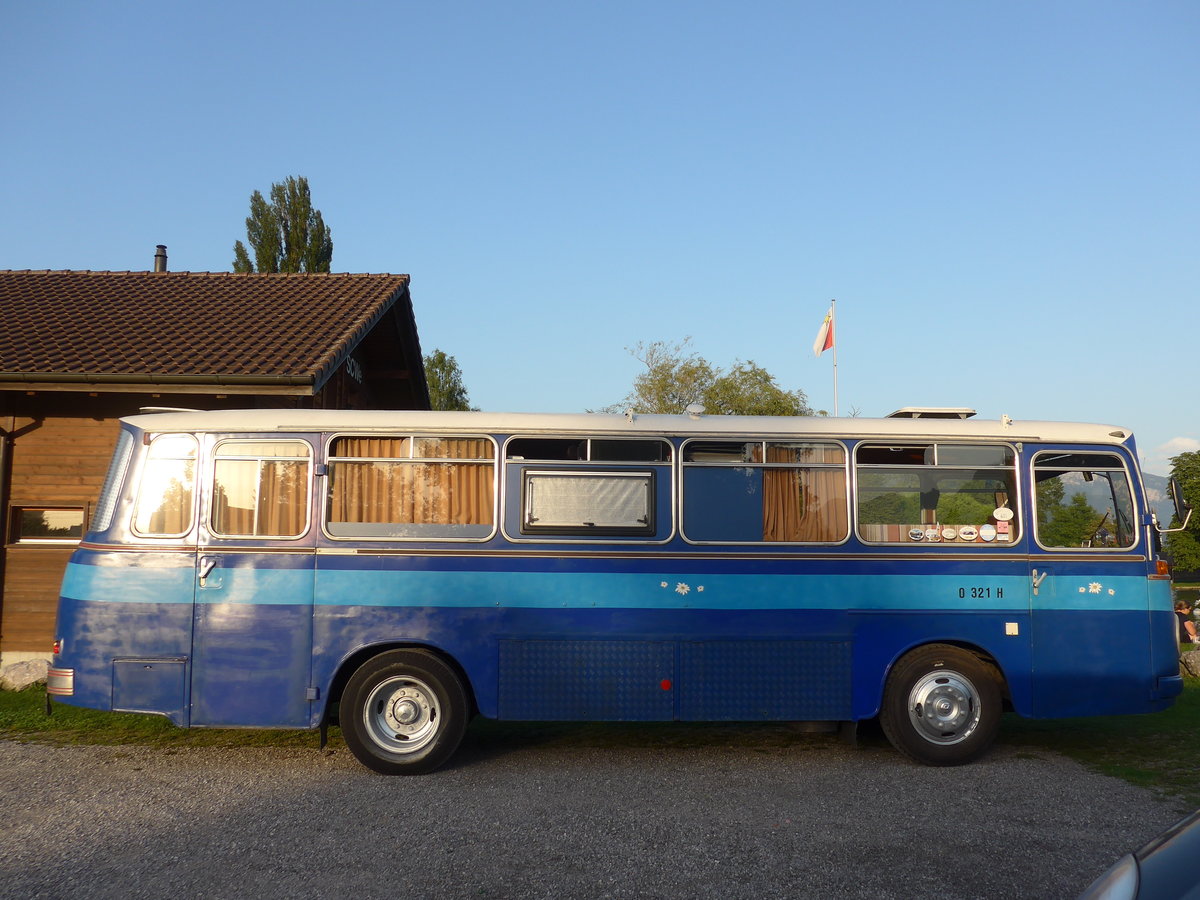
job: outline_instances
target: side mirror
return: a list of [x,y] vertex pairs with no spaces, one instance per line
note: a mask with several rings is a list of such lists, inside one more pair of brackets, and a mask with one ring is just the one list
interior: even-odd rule
[[1173,477],[1169,480],[1168,489],[1174,506],[1175,516],[1182,524],[1176,528],[1158,528],[1159,533],[1163,534],[1185,530],[1188,524],[1192,513],[1192,506],[1184,497],[1177,479]]
[[1173,477],[1169,481],[1169,491],[1174,507],[1176,516],[1181,522],[1185,520],[1185,515],[1191,511],[1191,505],[1184,497],[1177,478]]

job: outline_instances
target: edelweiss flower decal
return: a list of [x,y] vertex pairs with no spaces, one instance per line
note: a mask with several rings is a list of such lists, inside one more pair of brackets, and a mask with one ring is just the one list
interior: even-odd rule
[[[684,582],[677,582],[674,587],[674,591],[682,596],[689,594],[693,589],[690,585]],[[665,590],[671,586],[667,581],[662,581],[659,586]],[[694,589],[699,593],[705,590],[704,585],[699,585]]]
[[1089,593],[1096,594],[1100,594],[1102,591],[1102,584],[1094,582],[1088,585],[1088,589]]

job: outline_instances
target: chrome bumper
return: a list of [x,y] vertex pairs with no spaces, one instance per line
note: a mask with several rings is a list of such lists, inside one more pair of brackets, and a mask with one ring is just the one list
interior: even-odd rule
[[72,696],[74,692],[74,670],[70,669],[50,667],[47,674],[47,694],[58,696]]

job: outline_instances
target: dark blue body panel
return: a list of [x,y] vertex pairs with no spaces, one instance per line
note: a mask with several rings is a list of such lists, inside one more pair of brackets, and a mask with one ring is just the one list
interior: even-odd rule
[[[974,647],[994,658],[1006,678],[1015,710],[1029,716],[1141,713],[1167,705],[1171,688],[1159,680],[1176,672],[1170,608],[1150,610],[1145,577],[1119,561],[1058,568],[1066,599],[1099,582],[1104,594],[1085,594],[1089,609],[1042,609],[1008,561],[971,560],[699,559],[671,555],[653,559],[523,557],[331,556],[314,556],[261,553],[241,555],[209,577],[221,588],[197,591],[197,602],[78,600],[63,594],[62,632],[77,635],[62,657],[76,669],[80,690],[71,702],[108,708],[113,657],[144,657],[147,645],[162,649],[154,657],[190,659],[187,695],[160,712],[190,709],[182,724],[310,728],[320,722],[339,668],[362,649],[412,643],[440,650],[461,666],[482,715],[515,719],[718,720],[863,719],[877,714],[886,671],[905,650],[934,640]],[[168,578],[179,566],[113,568],[115,553],[79,551],[66,585],[91,583],[80,595],[97,594],[88,571],[119,572],[127,583]],[[994,595],[966,602],[971,590]],[[194,631],[192,646],[180,636]],[[103,634],[94,647],[87,636]]]

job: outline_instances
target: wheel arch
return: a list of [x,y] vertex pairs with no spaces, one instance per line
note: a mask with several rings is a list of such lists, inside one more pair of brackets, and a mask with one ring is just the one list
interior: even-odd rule
[[923,641],[898,656],[885,677],[879,720],[882,729],[891,744],[906,757],[921,764],[937,766],[959,765],[973,761],[989,749],[999,733],[1002,715],[1006,707],[1007,680],[997,660],[977,645],[968,641]]
[[904,647],[894,654],[881,674],[876,695],[873,699],[876,715],[880,709],[885,688],[889,678],[896,667],[905,657],[912,653],[933,645],[949,646],[970,653],[983,663],[993,668],[998,673],[1001,695],[1007,712],[1012,710],[1012,698],[1010,690],[1008,674],[999,659],[978,644],[971,641],[951,638],[934,638],[912,643]]
[[397,650],[416,650],[428,652],[453,669],[467,694],[471,716],[478,715],[478,705],[473,684],[462,664],[451,654],[438,646],[418,641],[394,640],[362,646],[345,657],[338,665],[330,682],[324,717],[326,724],[337,724],[337,709],[348,681],[359,668],[370,660],[385,653]]

